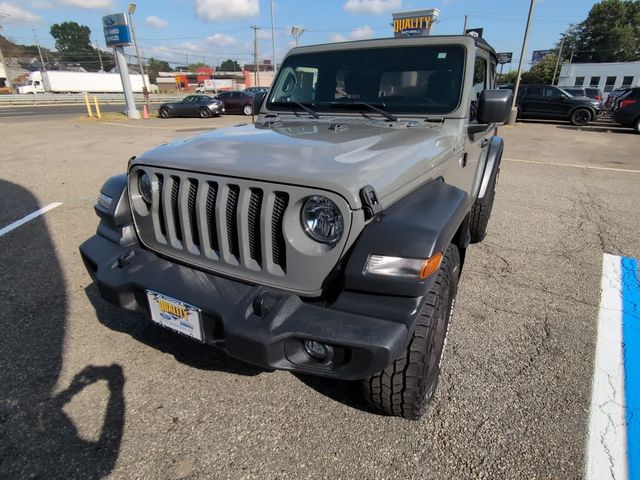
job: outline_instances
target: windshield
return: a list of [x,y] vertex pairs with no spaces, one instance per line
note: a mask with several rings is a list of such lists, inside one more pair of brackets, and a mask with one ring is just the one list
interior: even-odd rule
[[[300,103],[311,107],[318,112],[333,112],[343,105],[351,111],[356,104],[368,103],[392,113],[423,114],[444,114],[454,111],[459,104],[464,73],[465,51],[461,45],[433,45],[435,46],[391,47],[309,53],[289,56],[282,65],[268,99],[267,108],[271,110],[300,110]],[[363,111],[372,111],[363,107]]]

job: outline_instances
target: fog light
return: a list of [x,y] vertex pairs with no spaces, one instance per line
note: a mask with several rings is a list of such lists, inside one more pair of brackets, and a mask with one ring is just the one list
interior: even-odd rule
[[328,355],[329,351],[326,345],[316,341],[312,340],[304,340],[304,348],[307,354],[313,358],[319,360],[324,360]]

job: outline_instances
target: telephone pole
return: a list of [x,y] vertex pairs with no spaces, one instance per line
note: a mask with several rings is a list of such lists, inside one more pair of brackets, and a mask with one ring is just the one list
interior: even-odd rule
[[254,86],[259,86],[259,82],[260,78],[259,76],[258,51],[258,46],[257,31],[261,29],[255,25],[250,27],[250,28],[254,30],[254,64],[255,68],[254,75]]
[[511,112],[507,124],[515,124],[517,116],[516,101],[521,78],[528,40],[528,36],[535,6],[535,0],[531,0],[527,22],[524,34],[522,47],[517,74],[516,83],[514,88]]
[[561,41],[559,52],[558,54],[556,63],[552,80],[552,85],[556,85],[556,74],[561,60],[565,38],[563,34]]
[[274,73],[277,69],[276,54],[275,31],[274,23],[274,19],[273,0],[270,0],[271,16],[271,26],[272,48],[272,61],[274,68]]
[[464,22],[462,35],[466,35],[467,28],[468,16],[466,13],[464,16]]
[[46,67],[45,66],[41,49],[37,36],[35,33],[35,29],[33,27],[32,30],[36,44],[38,50],[41,63],[42,69],[46,71]]
[[104,72],[104,68],[101,53],[99,46],[98,40],[95,40],[96,50],[98,54],[100,66],[100,70]]

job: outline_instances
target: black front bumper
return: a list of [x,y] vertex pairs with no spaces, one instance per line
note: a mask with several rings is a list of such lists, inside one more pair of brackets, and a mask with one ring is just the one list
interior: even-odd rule
[[[211,274],[163,259],[136,244],[124,247],[96,234],[80,246],[81,255],[103,298],[125,309],[148,313],[149,309],[145,292],[147,289],[164,294],[198,307],[202,312],[204,342],[222,348],[230,356],[262,367],[297,371],[316,375],[351,380],[364,378],[385,368],[405,349],[411,321],[394,307],[394,313],[405,321],[387,320],[346,311],[306,302],[296,295],[286,292],[239,282]],[[304,351],[303,343],[305,339],[318,341],[330,346],[331,356],[325,361],[315,360]],[[389,312],[389,304],[397,304],[397,300],[383,295],[372,295],[367,300],[367,311]],[[402,302],[408,317],[415,317],[417,305],[413,302]]]

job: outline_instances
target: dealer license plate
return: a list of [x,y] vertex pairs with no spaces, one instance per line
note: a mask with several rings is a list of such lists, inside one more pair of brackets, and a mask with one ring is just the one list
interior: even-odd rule
[[168,296],[148,290],[146,292],[150,308],[151,318],[153,321],[163,326],[198,340],[203,341],[201,321],[201,311],[196,307]]

